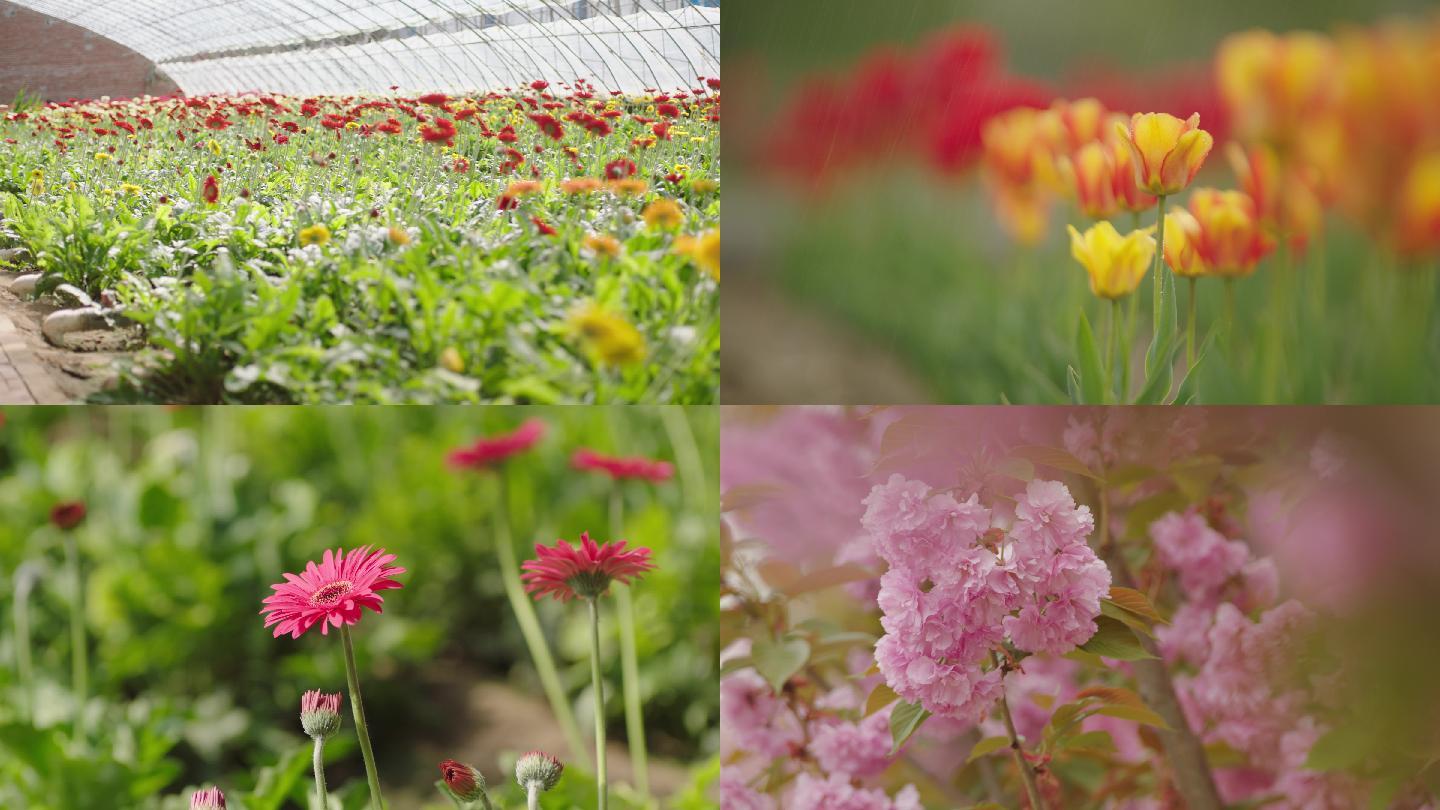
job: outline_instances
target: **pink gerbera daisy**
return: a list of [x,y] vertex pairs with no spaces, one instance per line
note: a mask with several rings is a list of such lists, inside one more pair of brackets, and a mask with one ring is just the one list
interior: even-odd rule
[[623,457],[607,456],[586,448],[575,450],[571,462],[576,470],[602,472],[617,480],[637,478],[657,483],[669,480],[673,474],[673,466],[667,462],[640,457]]
[[544,434],[546,425],[541,419],[528,419],[512,432],[489,437],[483,437],[470,446],[455,449],[448,454],[447,460],[451,466],[463,469],[477,469],[489,467],[511,456],[529,449],[535,445]]
[[312,560],[301,575],[285,574],[286,582],[271,586],[277,592],[266,598],[261,614],[269,613],[264,626],[275,625],[274,637],[288,633],[295,639],[319,622],[323,634],[328,634],[328,625],[356,624],[360,619],[363,607],[381,613],[383,600],[376,591],[402,587],[391,577],[405,573],[405,569],[387,565],[396,559],[381,549],[372,552],[369,546],[349,552],[326,550],[322,562],[317,566]]
[[592,599],[604,594],[612,581],[617,580],[624,584],[653,569],[648,548],[626,550],[626,541],[597,544],[589,538],[588,533],[581,533],[579,549],[562,540],[557,540],[553,548],[536,544],[537,559],[529,560],[522,565],[527,590],[538,599],[549,594],[563,602],[578,597]]
[[191,810],[225,810],[226,804],[224,795],[217,786],[193,792],[190,804]]

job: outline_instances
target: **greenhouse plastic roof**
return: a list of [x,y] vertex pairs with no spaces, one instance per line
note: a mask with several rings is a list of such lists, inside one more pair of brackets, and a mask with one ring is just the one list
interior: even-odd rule
[[393,85],[405,92],[421,90],[495,90],[539,79],[555,83],[587,78],[600,88],[630,92],[693,86],[698,76],[717,77],[720,73],[720,0],[312,0],[12,0],[20,5],[91,30],[145,55],[189,94],[256,90],[299,94],[385,92]]

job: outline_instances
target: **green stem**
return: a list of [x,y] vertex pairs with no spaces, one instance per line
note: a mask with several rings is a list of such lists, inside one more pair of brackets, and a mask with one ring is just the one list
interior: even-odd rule
[[88,664],[84,620],[84,588],[77,542],[72,532],[67,532],[65,536],[65,550],[68,570],[73,590],[73,597],[71,602],[70,621],[72,653],[72,685],[77,706],[76,727],[78,732],[82,722],[83,709],[88,693]]
[[1157,246],[1154,263],[1153,286],[1153,323],[1157,329],[1160,321],[1164,295],[1162,289],[1163,285],[1162,274],[1165,270],[1163,249],[1164,245],[1166,195],[1159,195],[1157,199]]
[[14,587],[14,613],[17,672],[25,718],[33,718],[33,669],[29,612],[29,599],[32,588],[33,579],[29,562],[21,565],[16,571]]
[[1191,276],[1188,280],[1188,306],[1186,342],[1187,372],[1194,367],[1195,360],[1195,342],[1197,307],[1197,279]]
[[313,768],[316,785],[316,793],[319,810],[328,810],[328,796],[325,778],[323,754],[324,737],[314,737]]
[[384,810],[384,806],[370,738],[366,721],[349,626],[343,623],[340,628],[343,645],[350,701],[370,790],[372,810]]
[[1115,377],[1115,336],[1117,320],[1118,299],[1111,299],[1110,306],[1106,308],[1105,328],[1104,392],[1107,402],[1114,402],[1113,394]]
[[590,641],[592,682],[594,695],[595,753],[598,810],[606,810],[608,803],[608,784],[606,764],[605,702],[600,662],[599,617],[598,596],[588,599],[591,628]]
[[[1123,360],[1121,367],[1121,401],[1127,401],[1130,388],[1130,356],[1133,343],[1135,327],[1137,320],[1139,294],[1133,294],[1128,297],[1127,311],[1123,335],[1121,356]],[[1138,223],[1138,213],[1135,215]]]
[[[617,583],[614,587],[617,600],[616,608],[619,621],[622,671],[622,680],[628,744],[635,787],[645,803],[649,803],[648,760],[639,676],[636,625],[632,592],[630,586]],[[617,480],[612,488],[610,504],[611,540],[621,539],[623,535],[623,494],[621,482]]]
[[499,558],[503,585],[549,703],[574,758],[583,762],[585,749],[578,724],[571,709],[555,663],[545,639],[533,604],[523,588],[508,521],[503,477],[497,472],[495,488],[494,525],[496,550]]
[[527,810],[539,810],[540,806],[539,800],[540,790],[540,784],[536,782],[531,782],[526,785],[527,797]]

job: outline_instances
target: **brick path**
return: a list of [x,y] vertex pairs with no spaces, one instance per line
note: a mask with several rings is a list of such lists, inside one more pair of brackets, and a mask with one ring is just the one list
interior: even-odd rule
[[69,401],[42,366],[8,316],[0,314],[0,404],[15,405],[42,404],[64,404]]

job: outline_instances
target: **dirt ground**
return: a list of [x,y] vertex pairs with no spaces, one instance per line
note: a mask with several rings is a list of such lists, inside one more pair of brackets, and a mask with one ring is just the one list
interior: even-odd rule
[[895,357],[792,301],[754,271],[727,274],[722,291],[722,403],[731,404],[885,404],[929,402],[932,398],[923,385]]
[[45,316],[61,308],[52,302],[23,299],[8,290],[17,273],[0,273],[0,313],[8,315],[29,348],[46,372],[71,402],[77,402],[102,389],[114,376],[115,360],[137,347],[137,341],[134,332],[116,331],[84,331],[72,333],[65,337],[68,348],[58,348],[47,342],[41,331],[41,324]]
[[[453,727],[472,729],[471,733],[446,744],[422,743],[412,752],[415,762],[436,762],[434,777],[439,778],[438,763],[445,759],[453,759],[476,766],[494,783],[508,778],[508,774],[500,772],[499,759],[502,752],[516,752],[517,748],[545,750],[567,759],[567,748],[563,734],[552,718],[548,705],[542,697],[523,692],[503,682],[489,681],[464,682],[465,673],[455,672],[445,677],[448,683],[435,687],[460,699],[460,706]],[[648,765],[653,794],[662,797],[673,793],[687,782],[685,765],[654,757],[653,751]],[[419,807],[439,800],[433,788],[418,788],[411,786],[385,786],[387,802],[395,807]],[[608,770],[612,785],[631,781],[631,765],[624,741],[611,741],[607,746]],[[589,742],[589,729],[582,724],[582,732]]]

